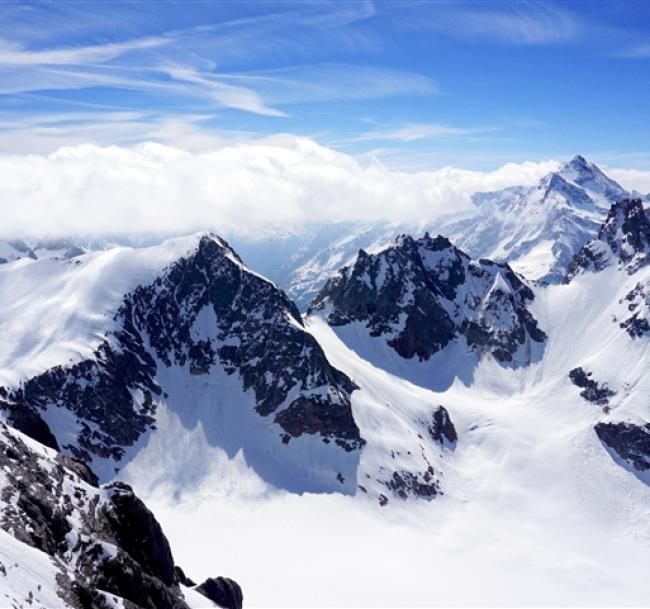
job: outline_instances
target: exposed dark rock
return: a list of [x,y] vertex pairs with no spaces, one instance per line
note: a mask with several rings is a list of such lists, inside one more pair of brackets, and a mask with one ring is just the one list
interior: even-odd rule
[[[83,463],[56,453],[46,453],[37,445],[29,445],[14,431],[0,422],[0,467],[4,473],[0,485],[0,527],[20,541],[49,555],[59,567],[57,578],[59,596],[72,606],[94,609],[108,609],[114,607],[106,593],[123,598],[128,609],[188,609],[179,587],[180,582],[187,586],[193,584],[174,563],[168,542],[154,516],[127,485],[119,483],[98,487],[96,478]],[[231,581],[231,589],[239,588]]]
[[153,514],[149,511],[141,500],[136,497],[129,486],[119,482],[115,482],[105,487],[111,491],[111,509],[107,509],[105,513],[117,542],[122,549],[141,565],[144,571],[160,580],[169,587],[176,582],[173,558],[169,544]]
[[469,346],[480,353],[489,352],[500,362],[512,362],[515,354],[528,340],[540,343],[547,338],[526,306],[534,297],[532,290],[505,264],[497,264],[487,260],[473,261],[442,236],[433,238],[427,235],[417,240],[405,235],[399,236],[393,245],[376,254],[370,255],[361,250],[354,264],[341,270],[338,276],[328,281],[308,312],[325,311],[329,323],[335,327],[357,321],[363,322],[372,337],[385,337],[388,344],[402,357],[426,360],[459,337],[463,337]]
[[332,438],[334,442],[348,452],[352,451],[362,446],[366,442],[360,437],[358,428],[350,410],[334,406],[327,400],[317,397],[311,399],[299,398],[293,401],[289,407],[277,413],[274,419],[291,437],[298,437],[304,434],[320,434],[325,439]]
[[458,438],[456,430],[447,410],[441,405],[433,412],[432,420],[428,427],[428,431],[430,436],[434,441],[444,445],[446,444],[453,445],[455,444]]
[[438,481],[434,479],[434,470],[430,465],[428,469],[421,475],[406,471],[397,471],[393,472],[392,478],[385,482],[386,487],[398,495],[401,499],[406,499],[409,495],[413,495],[424,498],[433,498],[439,491]]
[[[127,328],[116,331],[113,337],[118,346],[114,346],[107,340],[100,345],[92,358],[67,367],[57,366],[29,380],[16,390],[10,393],[7,401],[25,413],[32,412],[32,417],[37,417],[40,410],[53,406],[72,411],[82,426],[75,444],[67,444],[62,447],[81,459],[89,461],[92,455],[119,461],[124,453],[124,448],[132,445],[154,422],[154,399],[161,391],[155,380],[156,364],[145,348],[141,336],[132,328]],[[134,395],[142,395],[141,402],[135,403]]]
[[617,264],[631,274],[650,262],[650,220],[641,200],[637,198],[623,198],[612,205],[606,219],[599,232],[597,238],[587,243],[575,256],[568,268],[565,282],[569,282],[573,277],[582,272],[589,271],[594,272],[599,271],[610,265]]
[[211,600],[224,609],[241,609],[243,604],[243,595],[240,586],[234,581],[225,577],[220,577],[216,578],[210,578],[195,588],[199,592]]
[[609,399],[617,393],[608,387],[606,383],[600,384],[591,378],[592,372],[586,372],[582,367],[578,367],[569,371],[569,377],[573,384],[583,389],[580,394],[584,399],[598,405],[605,406],[609,403]]
[[650,287],[647,281],[643,283],[639,282],[632,290],[625,295],[624,299],[619,302],[619,304],[625,304],[627,310],[631,315],[624,320],[619,322],[619,326],[624,329],[633,338],[641,338],[639,337],[650,335]]
[[47,424],[36,410],[29,406],[24,404],[7,402],[0,398],[0,409],[5,411],[8,416],[8,422],[16,429],[48,447],[59,451],[59,447],[55,437]]
[[650,424],[638,425],[628,422],[611,423],[601,422],[595,426],[595,430],[600,440],[614,451],[623,459],[640,471],[650,470]]
[[193,587],[197,585],[191,578],[187,577],[183,569],[179,566],[177,564],[174,568],[175,573],[175,577],[178,582],[188,587]]

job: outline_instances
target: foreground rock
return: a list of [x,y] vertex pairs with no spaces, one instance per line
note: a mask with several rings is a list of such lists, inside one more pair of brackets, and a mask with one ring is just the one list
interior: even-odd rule
[[194,589],[213,601],[220,607],[227,609],[241,609],[243,602],[243,595],[240,586],[234,581],[228,578],[223,577],[209,578]]
[[[184,596],[180,569],[175,566],[169,543],[154,516],[128,486],[118,482],[99,487],[96,476],[80,461],[65,457],[0,423],[0,466],[3,474],[0,480],[0,529],[28,548],[20,552],[20,561],[9,566],[33,575],[32,583],[25,584],[20,598],[13,598],[14,606],[39,606],[39,599],[57,597],[61,607],[104,609],[114,608],[120,598],[129,609],[186,609],[190,607]],[[0,566],[0,589],[7,574],[7,565]],[[45,589],[38,576],[52,583],[52,589]],[[233,581],[231,588],[239,591],[238,597],[241,608],[241,591]],[[42,554],[49,560],[36,562],[34,557]]]

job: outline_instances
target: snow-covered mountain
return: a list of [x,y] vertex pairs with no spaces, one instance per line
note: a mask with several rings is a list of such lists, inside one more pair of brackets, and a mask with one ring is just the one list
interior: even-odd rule
[[47,238],[35,240],[32,245],[28,245],[27,241],[23,240],[0,240],[0,264],[5,264],[23,258],[34,259],[48,257],[73,258],[84,253],[84,248],[74,241],[70,239],[63,239]]
[[[492,192],[477,192],[472,196],[473,210],[432,220],[386,224],[345,223],[309,226],[301,232],[276,238],[267,237],[258,241],[235,239],[238,250],[248,264],[280,285],[302,310],[306,309],[327,279],[334,276],[340,268],[354,263],[359,249],[374,253],[387,246],[400,234],[418,235],[427,231],[444,235],[474,258],[485,258],[510,264],[513,269],[530,279],[554,282],[561,281],[573,256],[587,240],[595,236],[611,204],[628,193],[594,164],[579,155],[531,187],[515,186]],[[453,209],[454,200],[448,203]]]
[[478,354],[491,353],[498,361],[526,365],[538,358],[546,336],[530,312],[528,305],[534,298],[533,291],[505,264],[496,264],[488,260],[474,261],[442,236],[432,238],[428,234],[417,240],[405,235],[398,237],[393,245],[371,256],[361,250],[353,266],[342,269],[337,277],[329,280],[310,308],[310,312],[323,311],[329,324],[338,326],[361,322],[372,337],[380,337],[402,357],[426,360],[454,343],[462,343],[463,347]]
[[[90,465],[102,483],[74,480],[100,507],[130,491],[114,482],[123,477],[147,503],[165,528],[180,564],[202,579],[222,570],[214,560],[216,548],[255,606],[421,604],[431,593],[429,570],[439,573],[435,603],[523,605],[534,588],[542,605],[638,603],[650,593],[644,569],[649,559],[650,413],[648,407],[650,351],[650,222],[642,201],[626,198],[603,210],[604,222],[569,264],[566,280],[555,285],[528,281],[506,263],[472,258],[445,237],[401,235],[386,246],[363,252],[324,285],[305,317],[277,286],[248,269],[228,244],[214,235],[197,235],[143,248],[116,247],[75,257],[28,258],[0,266],[0,404],[5,433],[81,476]],[[32,557],[41,578],[57,578],[46,557],[5,528],[5,553]],[[86,568],[63,549],[56,565],[79,578]],[[84,506],[74,495],[74,531],[85,526]],[[163,586],[188,597],[193,591],[179,578]],[[1,577],[0,591],[34,589]],[[476,574],[476,593],[463,586],[469,569]],[[53,486],[51,503],[66,493]],[[28,475],[10,463],[6,471]],[[95,532],[83,538],[92,548]]]
[[418,233],[420,228],[405,223],[376,224],[347,223],[343,222],[334,224],[317,224],[306,227],[297,234],[268,237],[258,240],[235,239],[237,250],[245,261],[253,268],[271,279],[284,289],[289,296],[303,312],[316,296],[327,279],[335,274],[341,267],[351,264],[360,248],[370,252],[379,250],[388,244],[400,233]]
[[596,234],[610,206],[628,193],[618,184],[606,176],[597,166],[578,155],[559,170],[544,177],[536,186],[527,189],[512,188],[492,193],[479,193],[473,196],[477,207],[476,213],[468,218],[447,223],[439,229],[459,247],[475,257],[483,257],[507,262],[517,271],[531,279],[553,282],[562,281],[568,265],[581,246]]
[[27,258],[36,259],[36,255],[32,249],[24,240],[18,239],[14,240],[0,240],[0,264],[12,262],[21,258]]
[[[134,456],[155,430],[160,412],[173,413],[181,430],[202,426],[208,444],[220,446],[232,456],[240,450],[259,473],[277,486],[300,490],[353,490],[359,451],[364,444],[351,413],[349,397],[354,385],[347,376],[330,366],[317,342],[305,330],[297,308],[276,286],[247,269],[228,245],[214,236],[183,238],[141,250],[117,248],[72,259],[44,259],[0,268],[0,283],[4,283],[8,295],[0,308],[5,327],[4,348],[8,384],[0,391],[1,407],[12,424],[27,433],[38,431],[38,439],[92,465],[102,480],[108,480]],[[58,294],[62,301],[56,309],[55,300],[33,300],[38,293]],[[51,316],[40,315],[44,306]]]
[[631,274],[650,263],[650,220],[641,200],[637,198],[623,198],[612,206],[596,238],[585,244],[577,254],[570,264],[567,275],[567,281],[578,273],[586,271],[598,271],[612,265],[625,269],[627,273]]

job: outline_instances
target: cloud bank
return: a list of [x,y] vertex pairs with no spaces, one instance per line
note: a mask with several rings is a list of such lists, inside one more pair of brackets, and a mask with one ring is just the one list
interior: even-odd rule
[[311,222],[339,222],[422,221],[471,208],[470,194],[517,184],[531,184],[559,165],[554,161],[508,164],[490,173],[446,167],[435,171],[411,173],[394,171],[374,160],[361,160],[323,146],[310,139],[286,135],[222,146],[209,152],[193,153],[149,142],[132,148],[83,145],[62,148],[49,155],[0,155],[0,234],[4,237],[76,234],[175,234],[211,230],[227,236],[256,237],[276,231],[294,231]]

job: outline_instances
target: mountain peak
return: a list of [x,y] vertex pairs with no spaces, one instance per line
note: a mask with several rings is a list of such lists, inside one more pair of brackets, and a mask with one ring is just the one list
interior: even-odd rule
[[462,341],[479,356],[489,351],[500,363],[523,361],[530,342],[543,343],[546,337],[527,308],[534,295],[509,267],[486,260],[474,261],[444,237],[427,235],[417,239],[403,235],[391,246],[357,260],[354,264],[341,270],[338,276],[329,280],[309,309],[310,314],[321,310],[331,326],[342,326],[355,322],[363,323],[372,337],[383,337],[389,347],[405,359],[427,360],[453,342]]
[[571,159],[565,166],[576,169],[581,169],[583,170],[588,169],[594,166],[593,164],[588,162],[584,156],[578,154]]

